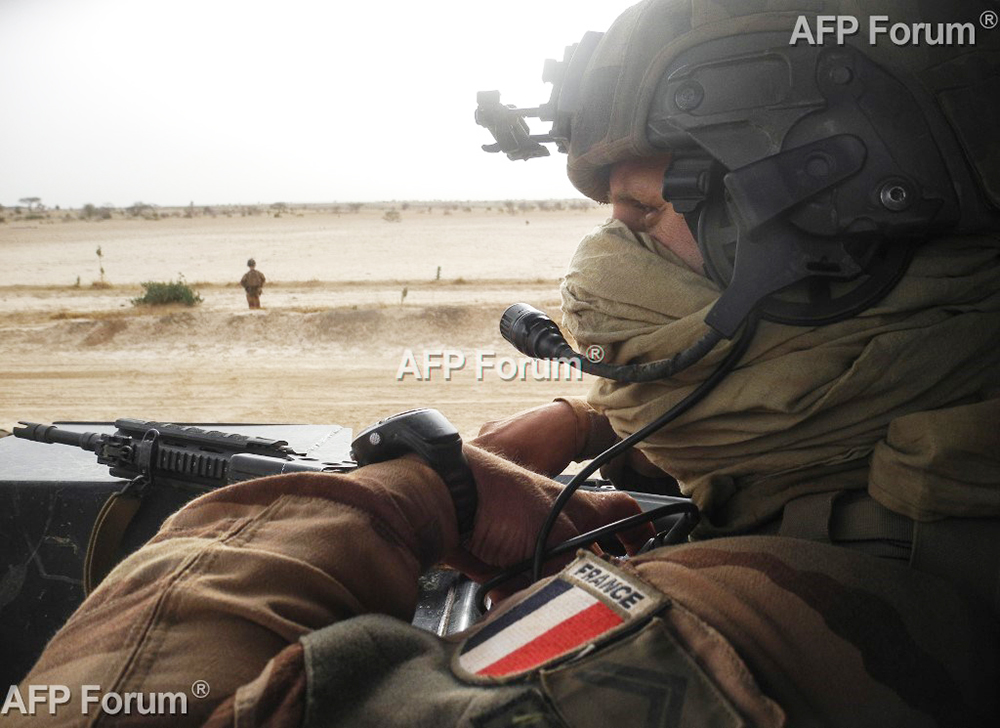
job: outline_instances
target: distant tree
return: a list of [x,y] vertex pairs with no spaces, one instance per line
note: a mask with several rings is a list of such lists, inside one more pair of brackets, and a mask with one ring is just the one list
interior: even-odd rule
[[81,217],[85,219],[90,219],[98,215],[98,211],[95,205],[91,203],[86,203],[83,207],[81,211]]
[[383,220],[390,222],[401,222],[401,216],[400,212],[394,209],[390,209],[383,214]]
[[34,207],[41,202],[41,198],[37,197],[26,197],[24,198],[20,198],[19,201],[20,202],[27,205],[29,212],[33,211]]
[[126,213],[130,216],[135,217],[143,216],[153,211],[153,205],[139,201],[126,209]]
[[363,203],[354,202],[348,204],[349,210],[353,213],[358,213],[363,206]]

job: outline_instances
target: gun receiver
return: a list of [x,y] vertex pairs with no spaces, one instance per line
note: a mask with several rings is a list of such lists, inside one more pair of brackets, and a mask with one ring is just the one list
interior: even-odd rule
[[52,425],[23,422],[13,432],[15,437],[40,442],[70,445],[95,453],[99,464],[109,465],[110,475],[131,480],[143,475],[153,482],[166,480],[171,485],[206,490],[249,479],[297,471],[344,472],[354,469],[354,464],[348,461],[333,463],[319,461],[294,451],[286,441],[206,430],[190,426],[123,418],[115,421],[116,432],[112,434],[67,431]]

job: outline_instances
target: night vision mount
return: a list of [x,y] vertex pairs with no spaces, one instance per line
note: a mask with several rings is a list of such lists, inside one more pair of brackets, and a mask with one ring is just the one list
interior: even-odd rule
[[[673,155],[662,185],[662,196],[684,215],[705,259],[705,272],[723,290],[705,323],[724,338],[732,338],[753,310],[766,320],[793,325],[814,326],[842,320],[865,310],[886,295],[905,272],[916,243],[958,225],[964,211],[978,205],[953,152],[954,138],[942,115],[906,83],[851,46],[789,46],[786,33],[760,33],[705,42],[678,54],[659,78],[644,127],[647,143]],[[585,101],[581,92],[584,70],[600,38],[595,32],[567,50],[563,63],[547,62],[544,79],[554,84],[550,102],[534,110],[503,107],[496,92],[480,93],[476,119],[493,133],[498,142],[483,149],[504,152],[513,160],[548,154],[542,143],[554,141],[560,151],[568,151],[571,123]],[[525,115],[552,121],[548,135],[528,135]]]
[[[492,153],[504,152],[510,160],[525,160],[549,155],[549,150],[541,144],[554,142],[559,152],[568,153],[569,130],[573,114],[580,108],[579,90],[586,65],[603,34],[589,31],[580,42],[566,48],[562,62],[547,58],[543,71],[543,82],[553,84],[549,102],[533,108],[518,108],[501,104],[499,91],[482,91],[477,94],[476,122],[490,131],[497,143],[482,146],[483,150]],[[525,118],[536,118],[553,123],[548,134],[531,134]]]

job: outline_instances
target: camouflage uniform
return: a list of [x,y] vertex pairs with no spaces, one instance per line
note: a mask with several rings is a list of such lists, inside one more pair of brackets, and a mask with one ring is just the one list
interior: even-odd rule
[[241,277],[240,285],[245,289],[248,305],[250,309],[260,309],[260,295],[266,280],[264,275],[254,267],[253,267]]
[[[195,679],[208,682],[212,692],[205,699],[188,698],[188,715],[100,715],[100,725],[239,726],[604,726],[695,725],[952,726],[989,724],[997,709],[996,633],[987,619],[939,578],[843,548],[793,538],[740,536],[658,550],[624,564],[609,564],[588,555],[582,596],[621,614],[641,596],[649,607],[631,624],[593,636],[516,670],[482,669],[469,658],[558,582],[571,580],[579,565],[512,598],[469,632],[445,640],[406,624],[416,607],[418,575],[458,545],[455,511],[444,484],[429,467],[400,459],[363,468],[349,475],[295,474],[241,483],[204,495],[173,516],[153,540],[114,569],[57,634],[23,684],[67,684],[75,695],[54,717],[42,712],[24,721],[27,726],[83,726],[98,718],[100,705],[81,716],[78,693],[84,683],[119,693],[188,691]],[[507,479],[542,479],[494,456],[482,456]]]

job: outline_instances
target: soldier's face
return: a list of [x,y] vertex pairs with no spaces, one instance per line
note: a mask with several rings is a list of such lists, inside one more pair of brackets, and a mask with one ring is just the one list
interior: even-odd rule
[[703,274],[703,258],[691,233],[682,215],[674,211],[671,204],[663,200],[661,193],[662,178],[669,163],[669,156],[617,162],[612,168],[610,179],[610,198],[612,205],[612,217],[622,222],[634,232],[647,234],[681,258],[694,271]]

